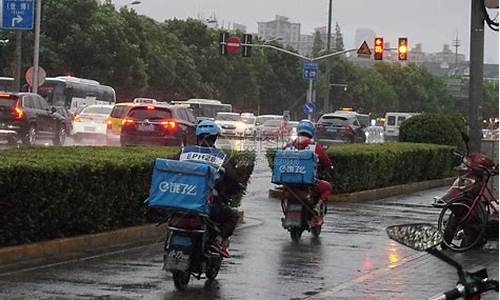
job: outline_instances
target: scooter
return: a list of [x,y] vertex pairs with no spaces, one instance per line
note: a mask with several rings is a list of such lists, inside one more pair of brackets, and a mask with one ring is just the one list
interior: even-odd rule
[[436,227],[430,224],[422,223],[413,224],[395,225],[387,228],[386,232],[391,239],[406,246],[418,251],[424,251],[442,260],[456,268],[459,279],[456,287],[446,292],[440,294],[429,299],[432,300],[446,300],[457,299],[461,297],[467,300],[479,300],[482,294],[492,290],[498,292],[499,288],[499,284],[497,280],[488,277],[486,268],[478,268],[472,271],[464,271],[463,266],[447,255],[436,248],[442,242],[443,236],[442,232]]
[[284,216],[281,221],[283,227],[290,232],[291,239],[295,242],[299,241],[303,232],[307,230],[315,237],[319,237],[321,232],[323,222],[327,209],[325,204],[321,204],[319,211],[314,210],[314,196],[311,185],[283,185],[283,197],[281,203],[281,205]]
[[214,253],[208,250],[213,241],[220,232],[216,224],[207,217],[193,214],[189,214],[182,212],[175,212],[168,218],[167,225],[167,236],[164,247],[164,261],[163,270],[170,271],[173,277],[175,287],[179,290],[185,290],[189,282],[191,275],[199,280],[203,278],[204,273],[208,279],[212,280],[216,278],[220,269],[223,257],[220,253]]

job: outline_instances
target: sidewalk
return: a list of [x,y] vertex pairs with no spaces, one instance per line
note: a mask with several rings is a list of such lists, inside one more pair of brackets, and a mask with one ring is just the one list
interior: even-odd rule
[[[376,270],[365,274],[355,279],[306,298],[309,299],[426,299],[442,292],[452,289],[456,284],[457,279],[456,270],[451,266],[435,257],[426,253],[416,253],[403,262],[392,267],[388,267]],[[490,252],[483,250],[475,250],[463,254],[453,253],[447,253],[464,265],[466,271],[479,266],[487,267],[489,276],[498,278],[498,250]],[[482,299],[498,299],[498,295],[494,292],[490,292],[482,297]]]

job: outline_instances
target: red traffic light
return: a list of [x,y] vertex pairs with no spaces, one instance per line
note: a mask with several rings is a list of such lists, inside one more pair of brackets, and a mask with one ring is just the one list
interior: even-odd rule
[[402,37],[398,39],[398,59],[401,60],[407,60],[408,56],[408,40],[406,37]]
[[381,37],[376,37],[374,41],[374,59],[377,60],[382,60],[383,58],[383,52],[384,48],[383,43],[383,38]]

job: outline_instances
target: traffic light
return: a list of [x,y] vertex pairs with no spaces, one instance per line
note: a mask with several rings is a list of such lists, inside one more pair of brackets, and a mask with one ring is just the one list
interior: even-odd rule
[[226,41],[229,37],[229,33],[227,32],[221,32],[219,38],[219,53],[222,55],[227,55],[228,53],[227,49],[226,48],[226,44],[225,46]]
[[406,37],[402,37],[398,39],[398,59],[401,60],[407,60],[408,56],[408,40]]
[[381,37],[376,37],[374,41],[374,59],[377,60],[382,60],[383,58],[383,52],[384,48],[383,43],[383,38]]
[[[250,57],[251,55],[251,46],[243,46],[242,49],[242,56],[245,57]],[[250,34],[244,34],[242,39],[242,43],[245,44],[252,44],[252,35]]]

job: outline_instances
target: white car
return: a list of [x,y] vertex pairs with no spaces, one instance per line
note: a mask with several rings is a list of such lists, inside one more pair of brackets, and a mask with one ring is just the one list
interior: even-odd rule
[[265,122],[271,120],[283,120],[283,116],[281,115],[259,115],[256,119],[256,125],[255,123],[256,129],[256,133],[259,137],[260,136]]
[[243,137],[246,128],[245,124],[242,120],[241,115],[237,113],[223,112],[216,113],[215,122],[221,129],[221,136],[234,137]]
[[102,139],[106,139],[107,129],[107,124],[106,122],[113,108],[113,105],[89,105],[76,112],[74,118],[73,123],[73,127],[72,136],[75,141],[78,142],[85,138]]
[[249,113],[242,113],[241,116],[243,122],[245,126],[244,132],[244,136],[247,137],[255,137],[257,132],[256,125],[256,119],[257,119],[253,114]]

